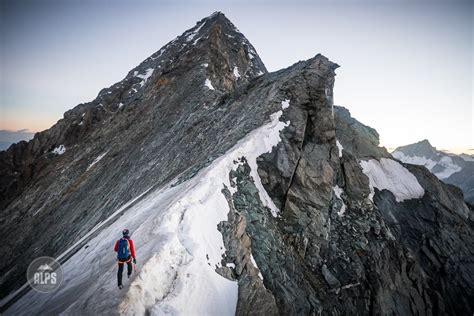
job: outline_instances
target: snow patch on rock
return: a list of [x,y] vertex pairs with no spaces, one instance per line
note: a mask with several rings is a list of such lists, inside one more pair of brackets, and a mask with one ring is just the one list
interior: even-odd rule
[[52,153],[57,155],[61,155],[65,153],[66,152],[66,148],[65,146],[61,144],[62,145],[60,145],[52,150]]
[[242,76],[240,74],[237,66],[234,66],[233,71],[234,76],[237,80],[238,79]]
[[336,144],[338,149],[338,153],[339,157],[342,157],[342,153],[343,147],[341,143],[337,140],[336,139]]
[[369,198],[373,201],[374,188],[381,190],[385,189],[391,191],[394,195],[398,203],[408,199],[412,199],[421,198],[424,194],[424,190],[419,183],[415,176],[399,163],[393,159],[381,158],[380,161],[373,159],[366,161],[361,159],[360,164],[364,173],[369,179],[369,184],[371,192]]
[[344,214],[347,208],[347,207],[344,201],[341,197],[341,194],[344,192],[342,188],[341,188],[337,185],[333,187],[334,195],[335,193],[336,197],[342,201],[342,205],[340,210],[337,212],[338,216],[342,217]]
[[152,74],[154,70],[153,68],[148,68],[145,73],[146,74],[138,74],[138,72],[136,71],[134,72],[134,76],[142,79],[142,81],[140,83],[140,87],[143,87],[149,78]]
[[210,89],[211,90],[215,90],[215,89],[212,84],[210,80],[211,79],[206,78],[204,85]]
[[259,278],[263,281],[263,275],[262,275],[258,266],[252,254],[251,253],[251,257],[250,258],[253,265],[259,272],[258,274]]
[[[186,34],[186,41],[188,42],[194,39],[194,38],[199,32],[201,28],[205,25],[206,21],[205,21],[199,25],[199,26],[189,33]],[[194,44],[196,43],[195,41]]]
[[86,171],[88,171],[90,169],[102,159],[108,152],[105,152],[100,155],[87,167]]

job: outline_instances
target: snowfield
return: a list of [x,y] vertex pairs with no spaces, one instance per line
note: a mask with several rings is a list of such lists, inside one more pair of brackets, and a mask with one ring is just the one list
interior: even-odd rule
[[369,184],[371,191],[369,198],[373,201],[374,187],[380,190],[386,189],[393,193],[397,202],[401,202],[407,199],[421,198],[424,194],[424,190],[419,183],[414,175],[399,163],[394,160],[385,158],[381,158],[380,161],[373,159],[366,161],[362,160],[360,163],[364,173],[369,179]]
[[[230,188],[229,173],[238,166],[233,162],[242,157],[246,157],[262,201],[276,217],[278,211],[263,187],[258,176],[256,158],[269,151],[280,142],[280,131],[290,124],[279,121],[282,114],[281,110],[271,115],[269,123],[251,132],[226,153],[189,180],[178,185],[173,185],[174,181],[165,187],[150,192],[129,208],[123,207],[115,212],[110,218],[120,216],[108,226],[104,228],[82,248],[63,264],[64,282],[57,291],[47,294],[30,291],[12,306],[4,315],[53,314],[72,314],[91,315],[96,314],[147,315],[234,315],[238,296],[238,284],[217,274],[214,269],[221,264],[222,256],[225,250],[221,233],[216,229],[219,223],[226,220],[229,207],[221,190],[226,186]],[[130,229],[136,250],[138,268],[129,281],[124,275],[124,289],[118,290],[116,277],[117,267],[113,246],[124,228]],[[102,227],[100,223],[94,230]]]

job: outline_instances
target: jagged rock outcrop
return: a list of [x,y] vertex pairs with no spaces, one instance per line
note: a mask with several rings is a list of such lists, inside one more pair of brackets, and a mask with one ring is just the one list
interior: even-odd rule
[[366,158],[370,157],[377,158],[390,157],[389,153],[383,148],[379,147],[379,136],[376,130],[359,122],[351,116],[348,110],[341,106],[334,106],[334,116],[338,138],[340,142],[344,144],[345,149],[360,158]]
[[[22,283],[19,279],[30,260],[39,254],[56,256],[115,211],[120,210],[115,223],[127,217],[126,201],[157,194],[138,211],[149,214],[150,223],[133,223],[142,232],[151,231],[144,241],[144,267],[138,279],[149,277],[156,281],[163,274],[170,287],[146,292],[143,286],[155,287],[157,282],[136,279],[126,294],[114,294],[107,284],[95,284],[90,293],[86,291],[88,285],[78,282],[38,303],[38,295],[30,293],[7,310],[7,314],[31,312],[44,313],[96,312],[118,314],[177,312],[168,300],[187,289],[190,270],[179,269],[207,256],[207,264],[198,266],[238,284],[235,313],[239,315],[317,315],[369,314],[422,315],[444,314],[469,315],[473,313],[474,257],[470,246],[474,243],[473,210],[465,204],[459,189],[441,182],[423,167],[399,163],[379,144],[377,132],[353,119],[345,108],[333,106],[333,89],[336,65],[321,54],[274,73],[268,73],[250,44],[220,12],[203,20],[132,70],[123,81],[101,92],[96,100],[67,112],[63,120],[28,143],[21,143],[0,154],[1,174],[7,178],[0,188],[10,196],[3,199],[0,227],[4,233],[20,237],[3,245],[1,251],[16,254],[0,264],[2,297]],[[215,179],[216,173],[199,174],[232,149],[238,152],[240,142],[257,129],[279,123],[277,139],[247,139],[244,156],[233,159],[234,168],[220,180],[225,205],[213,204],[228,209],[227,218],[216,225],[225,246],[219,262],[212,266],[207,253],[192,253],[187,234],[172,235],[190,228],[185,213],[207,196],[192,196],[192,203],[181,197],[161,199],[159,190],[195,187],[207,182],[199,176]],[[260,153],[262,143],[270,144],[268,153],[250,158],[252,151]],[[171,266],[165,272],[152,270],[158,263]],[[96,264],[96,278],[110,263]],[[201,210],[201,219],[212,220],[209,210]],[[130,297],[141,300],[135,305],[128,304]],[[80,300],[70,297],[80,291]],[[80,245],[79,256],[87,251]]]

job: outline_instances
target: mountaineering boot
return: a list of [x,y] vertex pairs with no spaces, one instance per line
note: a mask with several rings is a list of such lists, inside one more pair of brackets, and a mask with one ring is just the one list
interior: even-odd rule
[[123,285],[118,285],[118,288],[121,289],[123,288]]

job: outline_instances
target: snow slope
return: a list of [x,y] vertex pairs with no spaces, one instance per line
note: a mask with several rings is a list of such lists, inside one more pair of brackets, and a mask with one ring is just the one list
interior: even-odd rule
[[[215,272],[215,267],[221,265],[222,255],[225,251],[221,235],[217,228],[218,223],[226,220],[229,209],[227,202],[221,191],[226,186],[230,187],[229,172],[236,167],[234,160],[246,156],[262,201],[276,215],[278,211],[261,184],[256,169],[256,157],[271,150],[280,140],[279,132],[290,123],[279,122],[282,111],[272,114],[269,123],[251,132],[224,155],[202,170],[193,178],[178,185],[171,184],[148,194],[127,210],[114,222],[103,230],[84,247],[63,264],[64,282],[58,291],[45,295],[31,290],[12,306],[4,315],[33,314],[113,314],[132,315],[136,314],[233,315],[237,304],[238,286],[236,282],[224,278]],[[130,229],[135,244],[138,263],[138,273],[132,275],[130,282],[125,278],[124,290],[118,290],[116,283],[116,264],[112,246],[123,228]]]
[[401,202],[407,199],[421,198],[424,194],[424,190],[419,183],[415,176],[399,163],[393,159],[381,158],[380,161],[373,159],[366,161],[362,160],[360,163],[364,173],[369,179],[369,184],[371,191],[369,198],[373,200],[374,191],[374,187],[380,190],[386,189],[393,193],[397,202]]

